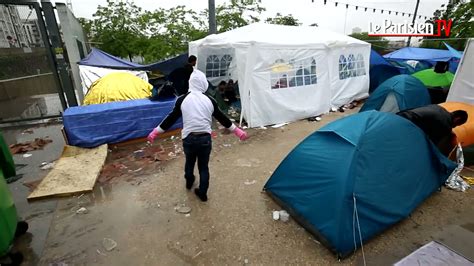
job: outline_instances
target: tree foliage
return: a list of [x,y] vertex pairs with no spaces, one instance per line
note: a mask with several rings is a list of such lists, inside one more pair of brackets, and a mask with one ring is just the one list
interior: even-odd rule
[[267,18],[265,22],[267,23],[274,24],[282,25],[297,26],[301,25],[301,24],[298,19],[294,18],[291,14],[287,15],[282,15],[281,13],[277,13],[275,17],[269,18]]
[[[446,42],[454,48],[459,50],[463,50],[466,43],[466,38],[472,38],[474,35],[474,23],[473,19],[474,13],[474,1],[456,1],[450,1],[450,4],[446,5],[445,9],[439,9],[435,11],[432,18],[428,22],[434,24],[434,30],[436,35],[438,32],[437,26],[434,21],[439,19],[444,20],[452,19],[452,25],[450,35],[448,38],[464,38],[462,39],[442,40],[444,41],[436,40],[429,40],[432,39],[447,39],[443,32],[440,37],[424,37],[421,47],[428,48],[446,49],[442,42]],[[441,8],[445,7],[443,4]]]
[[364,41],[371,43],[373,49],[377,51],[379,53],[384,53],[388,50],[389,42],[388,40],[382,37],[376,36],[368,36],[368,32],[362,32],[360,33],[354,33],[350,34],[351,37]]
[[[160,8],[153,11],[146,11],[134,4],[133,0],[107,0],[106,5],[98,7],[91,20],[80,18],[79,20],[93,45],[111,54],[125,58],[132,58],[136,56],[142,56],[146,62],[154,62],[174,56],[187,51],[189,41],[200,39],[208,35],[208,11],[196,12],[183,6],[178,6],[168,9]],[[260,21],[260,17],[265,10],[258,1],[230,1],[216,7],[216,20],[218,27],[218,32],[224,32]],[[301,25],[300,21],[291,15],[283,15],[277,12],[276,16],[264,21],[268,23],[288,25]]]

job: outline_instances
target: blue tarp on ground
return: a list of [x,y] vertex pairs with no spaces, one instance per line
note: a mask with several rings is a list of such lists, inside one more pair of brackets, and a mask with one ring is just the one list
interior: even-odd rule
[[[164,120],[167,115],[174,107],[175,99],[159,102],[154,102],[144,98],[139,100],[134,100],[67,108],[63,115],[63,122],[65,131],[70,145],[88,148],[97,146],[107,143],[117,143],[132,139],[144,137],[155,127]],[[182,120],[180,119],[170,130],[182,127]]]
[[301,224],[331,250],[342,257],[348,256],[360,246],[358,223],[363,243],[406,217],[429,196],[442,186],[456,165],[441,154],[420,128],[409,121],[394,114],[375,111],[369,111],[352,115],[333,122],[312,134],[297,146],[281,163],[265,185],[266,191]]
[[99,67],[116,69],[139,70],[149,71],[158,70],[164,74],[167,75],[176,68],[184,66],[188,58],[188,54],[186,53],[180,55],[166,60],[151,64],[147,65],[143,65],[131,62],[117,57],[109,54],[101,50],[96,48],[92,48],[92,50],[87,57],[81,60],[78,64],[81,65]]
[[360,110],[360,112],[371,110],[387,111],[392,112],[397,112],[403,110],[420,107],[431,104],[430,96],[428,90],[420,80],[410,75],[397,75],[388,79],[379,86],[369,97]]

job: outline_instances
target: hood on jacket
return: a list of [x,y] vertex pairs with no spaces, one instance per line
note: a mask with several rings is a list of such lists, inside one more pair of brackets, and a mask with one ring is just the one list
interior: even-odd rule
[[192,92],[199,92],[203,93],[207,91],[208,87],[208,82],[206,77],[204,73],[199,70],[195,69],[194,70],[191,75],[189,81],[189,91]]

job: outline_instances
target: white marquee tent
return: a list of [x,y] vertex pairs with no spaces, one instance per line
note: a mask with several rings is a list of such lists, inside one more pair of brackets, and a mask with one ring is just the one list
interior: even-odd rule
[[368,97],[370,44],[344,35],[314,27],[276,25],[257,23],[195,41],[189,44],[189,53],[198,56],[197,68],[203,71],[214,86],[221,81],[231,79],[238,81],[242,107],[242,115],[251,127],[255,127],[293,121],[326,113],[332,107],[338,107],[357,99]]
[[447,101],[462,102],[470,104],[474,104],[474,44],[474,38],[468,39],[468,41],[460,63],[454,79],[449,92],[447,99]]

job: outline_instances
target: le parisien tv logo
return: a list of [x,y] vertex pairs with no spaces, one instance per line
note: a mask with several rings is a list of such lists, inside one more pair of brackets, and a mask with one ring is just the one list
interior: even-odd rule
[[[376,24],[378,23],[369,22],[369,29],[368,36],[391,37],[423,37],[427,36],[434,37],[449,37],[451,30],[452,24],[452,20],[435,20],[434,23],[425,22],[423,23],[416,22],[412,23],[405,21],[402,23],[394,23],[390,20],[386,19],[382,23]],[[437,30],[435,32],[435,25]]]

